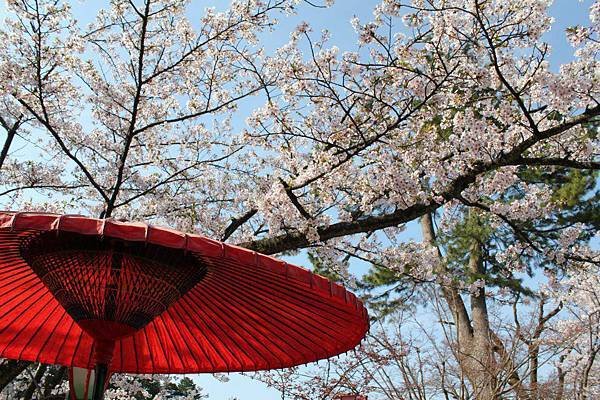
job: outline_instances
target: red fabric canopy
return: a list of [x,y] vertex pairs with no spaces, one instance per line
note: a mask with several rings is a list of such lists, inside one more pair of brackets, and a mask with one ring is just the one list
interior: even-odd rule
[[[144,373],[187,373],[247,371],[288,367],[323,359],[352,349],[363,339],[369,325],[366,309],[356,297],[341,286],[307,270],[255,252],[202,237],[144,224],[56,214],[0,212],[0,357],[86,368],[94,368],[94,358],[100,351],[97,338],[106,335],[117,337],[110,367],[111,372]],[[117,255],[119,268],[100,269],[105,264],[114,265]],[[95,321],[102,318],[115,323]],[[126,250],[112,251],[117,246]]]

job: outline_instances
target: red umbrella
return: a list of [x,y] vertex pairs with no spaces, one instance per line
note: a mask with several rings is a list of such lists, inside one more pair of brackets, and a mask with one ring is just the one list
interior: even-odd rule
[[107,371],[145,374],[249,371],[289,367],[333,356],[355,348],[368,330],[368,315],[362,303],[343,287],[307,270],[259,253],[199,236],[144,224],[56,214],[0,212],[0,357],[96,370],[94,399],[100,398]]

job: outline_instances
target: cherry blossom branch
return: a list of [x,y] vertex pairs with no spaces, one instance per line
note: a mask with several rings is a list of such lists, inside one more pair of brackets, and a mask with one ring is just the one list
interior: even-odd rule
[[13,140],[21,124],[23,116],[21,114],[15,121],[12,125],[8,123],[5,119],[0,116],[0,123],[7,133],[7,138],[6,136],[5,142],[0,153],[0,171],[8,154],[8,153]]
[[[419,110],[427,105],[429,100],[433,97],[444,84],[457,67],[455,67],[439,82],[434,83],[434,88],[425,95],[418,103],[409,110],[407,105],[401,113],[398,113],[395,121],[380,132],[368,138],[363,136],[363,141],[350,147],[342,149],[338,154],[343,153],[346,155],[329,169],[302,182],[291,186],[291,190],[296,190],[307,186],[315,182],[329,174],[334,170],[340,167],[351,160],[356,156],[376,143],[388,134],[401,126],[401,124],[417,113]],[[357,132],[361,132],[360,127],[353,123]],[[343,105],[339,99],[337,99],[338,105],[343,109]],[[345,113],[343,118],[347,118]],[[395,108],[388,106],[392,109]]]
[[[228,33],[232,31],[241,24],[259,18],[272,10],[280,8],[283,1],[280,1],[275,4],[269,4],[268,6],[254,14],[248,19],[241,18],[234,23],[229,24],[224,28],[216,32],[216,33],[197,43],[187,51],[176,61],[167,66],[155,71],[143,79],[142,83],[148,83],[153,79],[162,74],[172,71],[182,64],[209,43],[227,35]],[[143,16],[138,11],[138,15]],[[319,6],[313,5],[313,6],[317,7]]]
[[59,133],[54,128],[47,119],[40,115],[24,100],[17,97],[17,101],[26,108],[28,112],[32,114],[46,129],[53,137],[65,155],[73,161],[84,174],[90,183],[106,202],[110,199],[104,190],[96,181],[93,176],[83,163],[83,162],[71,152],[62,139]]
[[206,115],[210,115],[228,107],[229,106],[236,103],[245,98],[257,93],[263,89],[262,85],[256,87],[217,105],[213,107],[208,107],[197,112],[153,122],[136,129],[133,133],[136,135],[150,129],[161,125],[170,124],[187,121],[187,120],[194,119]]
[[[242,149],[238,148],[220,157],[208,160],[196,160],[190,163],[191,164],[174,172],[158,182],[115,205],[114,209],[124,206],[155,191],[155,190],[172,182],[178,177],[195,168],[203,164],[208,164],[218,162],[227,159]],[[151,162],[146,162],[138,165],[138,166],[151,164]],[[189,161],[188,159],[183,161]]]
[[145,5],[144,14],[140,16],[142,24],[141,29],[138,53],[136,83],[136,91],[134,96],[128,130],[120,157],[115,182],[112,188],[112,193],[106,204],[105,208],[102,216],[106,218],[110,217],[115,207],[115,203],[119,194],[123,179],[123,175],[127,160],[130,147],[136,134],[135,131],[142,91],[143,81],[143,74],[146,38],[150,9],[151,0],[146,0]]
[[36,190],[60,190],[75,189],[79,189],[89,187],[88,185],[59,185],[41,184],[39,185],[33,184],[29,185],[25,185],[8,189],[4,191],[0,192],[0,197],[5,196],[11,193],[18,192],[25,190],[31,189]]
[[537,124],[534,120],[530,111],[526,106],[520,95],[517,91],[508,81],[501,70],[495,45],[483,19],[481,12],[481,7],[479,1],[475,0],[475,17],[479,24],[489,47],[489,51],[494,70],[502,83],[516,101],[524,116],[527,120],[532,133],[535,135],[539,134],[539,130]]
[[[540,132],[536,135],[524,140],[510,151],[499,156],[496,160],[487,162],[478,161],[463,174],[454,179],[443,192],[436,194],[446,201],[457,199],[463,191],[476,181],[477,177],[485,173],[506,165],[512,165],[520,159],[523,153],[541,141],[560,134],[578,125],[583,124],[600,115],[600,107],[597,106],[586,111],[566,122]],[[400,225],[434,211],[443,205],[443,202],[432,199],[428,202],[414,204],[406,208],[397,210],[389,214],[373,215],[358,220],[346,222],[340,222],[325,226],[318,226],[317,230],[321,241],[326,241],[338,237],[376,231],[381,229]],[[240,243],[240,246],[245,247],[268,254],[272,254],[295,249],[308,247],[312,244],[303,233],[295,232],[272,237]]]
[[[487,212],[498,217],[509,226],[518,238],[524,242],[541,256],[545,254],[544,250],[531,238],[525,230],[520,228],[517,223],[501,213],[496,213],[491,210],[491,208],[484,204],[477,202],[467,200],[461,196],[457,196],[457,199],[467,206],[477,208]],[[593,264],[600,265],[600,261],[588,258],[581,257],[573,254],[567,254],[564,258],[574,261]]]

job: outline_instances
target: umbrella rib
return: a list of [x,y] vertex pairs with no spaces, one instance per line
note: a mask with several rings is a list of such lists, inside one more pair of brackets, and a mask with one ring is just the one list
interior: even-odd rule
[[[345,328],[347,325],[348,318],[356,320],[357,318],[361,319],[363,325],[366,323],[364,319],[364,314],[361,314],[362,318],[361,318],[354,313],[350,313],[347,311],[343,312],[344,315],[340,315],[341,310],[334,308],[336,318],[338,318],[347,323],[343,324],[337,324],[339,328]],[[259,281],[253,274],[249,274],[245,277],[250,281],[258,282],[259,286],[262,282],[262,284],[270,285],[266,282]],[[296,302],[305,303],[304,301],[305,297],[301,297],[293,296],[293,297]],[[238,282],[243,285],[244,279],[237,279],[236,282]],[[229,276],[236,276],[239,278],[239,274],[232,273],[230,272]],[[287,289],[291,288],[288,281],[288,285],[283,287]],[[311,304],[311,308],[315,306],[313,298],[312,300],[313,304]],[[337,345],[335,347],[336,351],[341,347]],[[300,311],[304,313],[304,309]],[[232,269],[231,265],[229,269]]]
[[[199,370],[201,368],[201,364],[198,359],[196,354],[193,350],[189,345],[188,342],[184,336],[181,331],[186,328],[185,324],[181,324],[176,332],[178,333],[181,340],[179,343],[183,343],[187,350],[187,354],[191,355],[196,365],[196,370]],[[177,303],[166,310],[166,314],[169,318],[169,320],[174,322],[173,313],[178,312],[175,310]],[[189,335],[196,343],[197,347],[201,349],[205,356],[205,359],[208,359],[202,348],[193,335]],[[163,319],[163,323],[167,326],[167,322]]]
[[[215,331],[211,325],[205,321],[202,310],[197,308],[195,303],[190,302],[187,295],[182,298],[190,309],[185,309],[186,313],[190,316],[189,312],[193,310],[196,311],[195,316],[199,317],[200,319],[211,334],[212,337],[219,339],[219,335],[217,335]],[[241,367],[243,364],[239,359],[234,352],[227,348],[224,348],[228,353],[230,357],[228,358],[223,355],[220,350],[216,352],[221,356],[226,368],[226,372],[230,372],[232,369],[228,359],[234,359]],[[222,327],[216,324],[216,328],[221,332],[221,336],[227,337],[226,332],[223,331]],[[203,329],[200,329],[201,335],[202,333],[209,343],[208,339],[204,333]],[[191,318],[194,322],[198,321],[192,317]],[[234,342],[232,347],[237,347]],[[191,294],[191,290],[190,292],[187,294]]]
[[[323,296],[319,300],[313,299],[307,302],[307,297],[302,295],[287,281],[287,285],[265,282],[256,278],[250,274],[246,274],[246,280],[255,282],[260,285],[267,286],[280,293],[287,293],[290,299],[293,299],[295,307],[299,307],[301,313],[306,314],[306,310],[302,307],[303,305],[312,308],[318,307],[317,308],[322,309],[325,302]],[[346,322],[348,316],[355,316],[347,312],[340,316],[340,310],[336,309],[332,312],[328,312],[329,315]],[[240,275],[230,271],[233,268],[228,268],[226,274],[230,277],[238,276]],[[344,326],[344,324],[335,323],[340,328]],[[242,286],[244,284],[243,280],[238,280]],[[327,322],[331,322],[331,320],[323,318]],[[310,314],[311,319],[315,317]]]
[[90,369],[96,366],[94,365],[93,364],[93,350],[94,343],[91,344],[93,345],[89,347],[88,355],[86,364],[86,369]]
[[54,307],[51,312],[47,313],[47,314],[42,323],[38,325],[34,332],[29,338],[27,342],[19,354],[19,359],[21,359],[24,351],[25,351],[25,349],[29,347],[34,338],[39,334],[41,330],[46,324],[52,314],[57,310],[60,306],[57,301]]
[[[312,296],[318,296],[320,307],[334,310],[338,313],[342,313],[346,315],[355,315],[350,307],[346,304],[338,306],[337,304],[325,301],[323,301],[325,298],[319,295],[312,290],[308,291],[302,289],[308,289],[308,287],[301,289],[292,284],[295,281],[288,278],[284,275],[265,270],[267,276],[272,280],[258,281],[262,286],[262,284],[271,286],[275,285],[275,290],[281,290],[278,288],[283,288],[287,291],[292,292],[300,301],[305,303],[310,300],[310,301],[315,302],[314,298],[305,296],[309,294]],[[252,267],[243,265],[228,260],[220,264],[233,272],[234,271],[233,275],[237,275],[240,270],[244,270],[245,274],[251,279],[256,282],[256,271]]]
[[171,370],[170,356],[166,352],[156,326],[156,319],[155,319],[148,325],[148,329],[151,326],[154,331],[154,336],[160,347],[167,364],[167,370]]
[[[258,336],[263,337],[265,341],[269,341],[269,343],[273,344],[278,348],[280,352],[285,354],[285,352],[280,345],[268,340],[270,339],[266,333],[260,331],[253,325],[249,323],[245,322],[244,317],[251,318],[250,314],[242,312],[235,307],[226,307],[230,312],[235,314],[243,318],[239,319],[238,325],[243,323],[247,327],[246,331],[253,331]],[[252,348],[270,365],[270,361],[257,349],[249,343],[247,344]],[[204,288],[213,293],[213,297],[218,298],[221,296],[216,294],[214,288],[207,286]],[[267,354],[270,350],[264,346],[261,340],[260,344],[263,350],[267,350]],[[281,365],[283,363],[281,359],[277,355],[273,354],[278,360]],[[220,305],[226,306],[228,302],[219,302]],[[227,299],[232,302],[235,300],[232,298]],[[232,318],[232,320],[237,322],[238,320]],[[267,323],[266,318],[263,322]]]
[[[290,326],[284,319],[277,320],[284,325],[290,328],[299,330],[308,331],[301,326],[304,324],[312,325],[312,322],[300,319],[298,316],[294,316],[294,319],[300,320],[293,325],[295,326]],[[260,294],[256,294],[257,298],[253,300],[260,299],[261,303],[265,304],[273,305],[277,306],[276,302],[272,299],[266,296]],[[330,338],[332,336],[330,334],[320,330],[324,337]],[[310,335],[306,335],[306,339],[310,341],[312,344],[317,345],[317,343],[308,336]],[[276,307],[271,310],[275,313],[279,314],[282,312]],[[314,352],[314,347],[305,345],[301,343],[302,346],[307,348]],[[244,294],[244,290],[239,290],[238,293],[248,299],[248,296]],[[270,316],[265,314],[262,312],[260,313],[266,316],[265,321],[268,321]],[[252,302],[248,301],[248,306],[253,307]],[[314,336],[314,332],[308,332],[312,335],[309,336]],[[243,289],[247,289],[241,286],[237,286]],[[318,357],[318,353],[314,355]],[[260,307],[255,309],[260,310]],[[293,338],[299,343],[297,339]],[[228,285],[225,282],[224,285]]]
[[[181,353],[179,347],[174,339],[172,335],[171,330],[168,329],[164,319],[163,318],[163,314],[162,314],[155,318],[156,324],[156,329],[161,331],[164,338],[165,336],[165,345],[167,345],[167,338],[170,342],[171,346],[174,349],[178,359],[183,367],[185,363]],[[171,353],[167,351],[164,353],[168,354]],[[160,327],[158,326],[160,321]]]
[[135,341],[136,335],[132,335],[133,347],[134,356],[136,367],[136,371],[138,371],[140,370],[139,365],[139,358],[137,350],[136,339]]
[[[28,312],[32,307],[38,304],[41,299],[46,296],[50,294],[47,292],[39,291],[37,297],[32,296],[27,298],[27,300],[32,300],[18,315],[14,317],[11,323],[0,330],[0,335],[4,334],[4,330],[17,321],[22,318],[24,314]],[[0,354],[4,354],[7,348],[10,348],[11,344],[20,336],[27,326],[28,325],[22,325],[15,333],[8,343],[4,347],[0,353]]]
[[152,366],[152,370],[155,370],[155,363],[154,361],[152,352],[146,329],[143,329],[142,331],[146,342],[147,348],[150,349],[148,353],[149,353],[150,361]]
[[[25,263],[23,259],[17,256],[13,256],[0,261],[4,261],[8,260],[11,264],[3,264],[2,272],[0,272],[0,276],[11,276],[15,270],[19,270],[25,273],[34,274],[30,267]],[[11,265],[10,267],[6,268],[7,265]]]
[[[215,322],[224,333],[226,331],[219,322],[224,324],[228,327],[232,326],[225,320],[227,319],[235,325],[237,322],[230,318],[229,317],[222,306],[222,302],[218,302],[214,301],[206,302],[204,297],[195,292],[193,293],[189,292],[190,296],[196,297],[196,300],[200,302],[215,315],[220,317],[214,319]],[[231,329],[231,336],[236,336],[240,341],[238,342],[232,339],[232,342],[250,362],[256,364],[256,363],[249,354],[248,350],[255,350],[249,342],[239,333],[237,329]],[[242,367],[242,371],[246,369],[245,364],[238,359],[238,361]],[[255,354],[257,355],[262,358],[262,354]]]
[[[198,326],[196,322],[189,314],[186,308],[179,302],[186,302],[181,299],[172,308],[174,312],[176,312],[181,319],[185,319],[182,314],[185,313],[188,321],[195,325],[198,330],[202,333],[202,329]],[[201,350],[211,365],[214,370],[216,367],[212,359],[208,354],[204,348],[198,341],[197,337],[191,331],[187,325],[188,324],[184,324],[183,328],[187,329],[189,334],[198,345]],[[226,364],[226,361],[221,353],[213,346],[212,342],[205,338],[207,336],[203,336],[216,354],[217,354],[223,363]],[[178,309],[181,308],[181,310]]]
[[[232,335],[234,335],[243,342],[243,347],[241,342],[238,347],[246,358],[255,366],[251,369],[256,369],[256,361],[249,355],[249,351],[261,358],[268,364],[270,362],[266,358],[251,345],[243,335],[239,333],[237,329],[230,330]],[[226,310],[223,306],[223,302],[205,302],[203,297],[197,295],[199,294],[195,292],[190,294],[203,302],[206,307],[210,309],[215,310],[212,306],[221,311]],[[223,312],[221,315],[220,322],[222,322],[229,326],[225,319],[229,320],[229,322],[235,326],[240,327],[241,321],[237,321],[229,316],[227,312]],[[242,372],[245,370],[250,370],[250,368],[245,368],[245,364],[241,362],[242,368]]]
[[[260,308],[253,305],[252,301],[248,301],[245,303],[247,307],[251,307],[255,310],[257,314],[263,315],[262,321],[275,327],[277,326],[269,322],[271,316],[263,312]],[[282,319],[278,319],[278,322],[284,325],[289,328],[300,330],[302,330],[302,323],[305,323],[307,321],[298,322],[296,326],[291,326]],[[283,335],[291,338],[302,346],[308,349],[312,352],[314,351],[312,346],[308,346],[305,344],[300,342],[295,338],[284,332]],[[246,295],[244,290],[240,290],[236,292],[247,299],[254,300]],[[223,283],[224,286],[231,286],[235,289],[236,286],[231,283]],[[271,310],[275,313],[279,314],[279,310],[275,307],[275,308]],[[312,339],[306,337],[311,343],[316,344]],[[233,297],[229,298],[228,296],[228,301],[234,301],[235,299]],[[238,305],[245,304],[237,302]],[[263,298],[262,303],[266,303]],[[261,323],[261,320],[257,320],[257,322]],[[239,289],[242,286],[238,286]],[[279,329],[280,330],[283,332],[283,330]]]
[[[32,273],[33,274],[28,274],[23,277],[16,278],[12,281],[7,283],[4,285],[0,286],[0,289],[4,289],[8,286],[9,288],[15,283],[23,280],[28,277],[32,277],[23,282],[19,285],[20,287],[24,285],[32,282],[35,284],[37,280],[37,283],[42,283],[37,276],[36,276]],[[19,295],[18,291],[13,298],[11,298],[4,303],[0,303],[0,305],[3,305],[9,302],[13,299]]]
[[119,352],[118,350],[120,364],[120,368],[118,369],[122,369],[124,364],[124,356],[123,345],[123,341],[121,338],[117,343]]
[[71,320],[71,324],[65,335],[61,344],[59,347],[59,351],[58,351],[53,364],[57,364],[59,363],[58,361],[61,354],[60,355],[60,351],[63,347],[73,328],[73,326],[75,323],[75,322],[72,318]]
[[[0,305],[5,306],[13,301],[22,297],[26,297],[24,301],[19,301],[17,307],[25,302],[25,301],[30,300],[34,297],[28,296],[28,292],[22,292],[16,294],[7,301]],[[1,316],[0,315],[0,320],[4,318],[14,312],[14,308],[12,308],[7,311]],[[0,329],[0,335],[11,325],[9,324]],[[42,282],[38,282],[29,287],[34,287],[39,286]],[[36,291],[37,294],[43,295],[43,291]],[[32,302],[30,305],[25,308],[25,311],[33,304],[36,302]],[[23,311],[16,317],[19,318]]]
[[[73,351],[71,359],[71,364],[69,365],[75,365],[75,357],[77,356],[78,350],[79,347],[84,333],[81,329],[80,332],[80,333],[75,347]],[[95,341],[94,344],[93,346],[95,346]]]
[[[284,314],[280,309],[281,301],[278,302],[277,297],[259,293],[255,293],[255,300],[272,307],[271,311],[278,314],[282,318],[278,321],[290,327],[294,330],[303,331],[305,338],[311,342],[314,346],[310,346],[311,350],[322,346],[322,341],[329,341],[335,336],[336,330],[327,331],[323,329],[323,325],[319,323],[315,323],[315,315],[289,299],[285,305],[295,312]],[[326,356],[327,354],[320,353],[320,357]],[[290,321],[293,325],[289,325],[286,320]],[[315,357],[320,358],[317,352]],[[320,337],[315,341],[314,337]],[[327,318],[319,316],[325,320]]]
[[63,312],[52,329],[49,336],[47,337],[42,346],[39,353],[38,352],[38,357],[36,357],[36,361],[39,362],[40,360],[40,354],[43,354],[46,347],[49,341],[53,338],[54,334],[54,333],[58,327],[65,316],[69,316],[68,315],[65,310],[61,308],[59,308],[63,310]]

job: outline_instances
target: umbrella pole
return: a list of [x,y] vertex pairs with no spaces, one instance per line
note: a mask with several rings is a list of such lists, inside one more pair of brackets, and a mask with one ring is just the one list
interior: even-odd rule
[[95,367],[94,366],[95,376],[92,394],[92,400],[104,400],[104,393],[109,376],[109,368],[113,355],[115,344],[114,340],[105,340],[96,340],[94,352],[94,357]]
[[104,400],[104,395],[105,385],[108,374],[108,366],[105,364],[96,364],[95,369],[95,375],[93,391],[92,400]]

